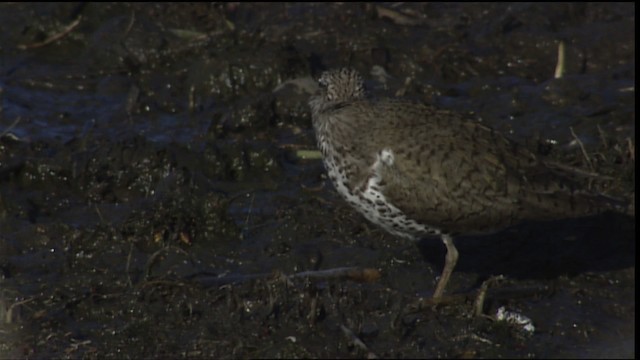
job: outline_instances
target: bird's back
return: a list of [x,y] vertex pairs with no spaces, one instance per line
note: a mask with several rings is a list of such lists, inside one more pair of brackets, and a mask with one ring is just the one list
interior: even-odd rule
[[341,149],[350,159],[351,167],[348,171],[348,186],[354,190],[365,184],[377,155],[386,150],[393,155],[393,161],[381,167],[382,192],[388,201],[417,222],[440,228],[443,232],[468,234],[492,232],[525,220],[547,220],[590,215],[613,207],[612,200],[598,195],[577,191],[573,173],[552,168],[528,150],[482,124],[465,119],[457,113],[418,103],[388,99],[378,100],[361,99],[337,106],[326,115],[332,117],[329,130],[340,144],[348,144]]

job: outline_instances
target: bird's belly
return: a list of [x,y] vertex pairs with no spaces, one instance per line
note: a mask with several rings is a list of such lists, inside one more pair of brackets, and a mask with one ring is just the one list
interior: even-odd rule
[[338,192],[344,199],[367,219],[393,235],[413,240],[417,240],[425,236],[438,235],[441,233],[439,229],[428,225],[419,223],[407,216],[402,211],[387,200],[380,187],[380,180],[374,176],[370,177],[363,188],[351,190],[345,172],[330,162],[325,162],[329,176]]

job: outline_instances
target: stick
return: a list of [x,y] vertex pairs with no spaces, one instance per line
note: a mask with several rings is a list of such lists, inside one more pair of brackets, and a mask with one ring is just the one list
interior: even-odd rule
[[[313,271],[306,271],[290,275],[283,275],[277,276],[287,280],[291,280],[300,278],[319,279],[345,279],[360,282],[372,282],[378,280],[381,275],[378,270],[370,268],[346,267]],[[214,275],[205,276],[197,280],[201,284],[206,287],[219,286],[230,284],[237,284],[253,280],[274,278],[274,273],[260,273],[256,274],[232,274],[219,277]],[[197,277],[197,274],[192,277]]]
[[572,135],[577,142],[587,163],[592,171],[594,171],[594,168],[592,163],[583,144],[579,138],[577,136],[574,131],[572,127],[569,127]]
[[45,46],[58,40],[70,33],[74,28],[78,26],[82,18],[82,15],[79,15],[78,18],[60,32],[51,36],[43,41],[35,43],[29,44],[21,44],[16,47],[21,50],[39,48]]
[[597,124],[597,128],[599,132],[600,137],[603,144],[604,149],[608,149],[608,143],[606,139],[604,132],[599,124]]
[[365,343],[354,334],[350,329],[345,326],[341,324],[340,327],[343,332],[355,346],[366,352],[367,352],[367,358],[372,359],[376,359],[379,357],[378,356],[369,350]]
[[565,49],[565,45],[564,41],[560,41],[558,48],[557,64],[555,69],[554,76],[557,79],[562,78],[565,72],[565,65],[566,61],[565,56],[566,52]]
[[4,132],[0,133],[0,138],[4,137],[7,134],[21,121],[21,118],[19,116],[15,121],[4,130],[2,131]]

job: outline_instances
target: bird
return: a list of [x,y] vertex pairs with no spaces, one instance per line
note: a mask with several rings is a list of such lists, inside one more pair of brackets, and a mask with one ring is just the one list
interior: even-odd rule
[[378,98],[368,95],[359,72],[350,68],[339,68],[323,72],[318,81],[320,88],[309,100],[313,128],[328,176],[339,194],[368,220],[395,236],[412,240],[439,236],[446,248],[445,263],[433,294],[434,299],[441,298],[459,257],[453,238],[462,235],[483,235],[495,233],[524,221],[544,221],[587,216],[610,210],[625,212],[626,202],[615,198],[581,189],[572,169],[541,158],[517,142],[459,112],[439,108],[426,103],[394,98]]

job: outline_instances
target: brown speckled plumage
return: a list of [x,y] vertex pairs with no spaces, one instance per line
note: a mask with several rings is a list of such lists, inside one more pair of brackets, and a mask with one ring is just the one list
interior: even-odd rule
[[365,96],[362,79],[351,68],[325,72],[320,79],[321,92],[310,100],[314,128],[327,170],[339,193],[370,220],[396,235],[416,239],[429,235],[441,235],[448,250],[446,266],[434,296],[441,296],[458,257],[450,235],[491,233],[525,220],[545,220],[590,215],[609,208],[616,203],[598,195],[577,191],[569,173],[547,164],[523,147],[481,124],[466,119],[456,112],[438,109],[429,105],[394,99],[371,99]]

